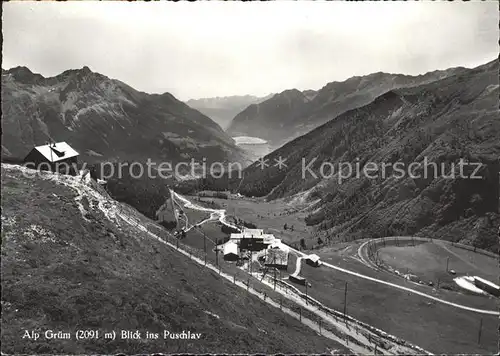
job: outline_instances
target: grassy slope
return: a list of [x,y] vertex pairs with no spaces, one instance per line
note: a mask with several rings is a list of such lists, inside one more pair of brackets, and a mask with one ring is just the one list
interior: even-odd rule
[[[324,352],[338,346],[305,327],[296,320],[281,313],[223,279],[199,266],[160,243],[126,227],[120,229],[105,218],[99,210],[92,208],[94,202],[82,200],[82,204],[88,209],[87,221],[83,220],[75,200],[75,191],[47,180],[22,178],[17,172],[7,171],[2,167],[2,333],[3,353],[97,353],[178,352]],[[48,329],[72,332],[78,329],[91,329],[103,331],[136,330],[155,332],[190,330],[204,334],[201,341],[150,340],[132,341],[118,340],[76,341],[73,336],[72,340],[51,341],[43,340],[33,341],[21,340],[24,329],[42,331]],[[208,315],[205,310],[217,314],[221,319]]]

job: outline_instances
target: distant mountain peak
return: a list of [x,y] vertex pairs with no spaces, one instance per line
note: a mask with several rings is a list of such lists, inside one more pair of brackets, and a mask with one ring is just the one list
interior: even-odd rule
[[[461,74],[467,70],[461,66],[417,75],[411,75],[388,73],[380,71],[370,74],[353,76],[342,81],[333,81],[326,84],[320,89],[316,91],[308,90],[301,91],[294,89],[285,90],[269,99],[260,103],[259,107],[250,107],[236,116],[227,130],[230,135],[258,137],[267,140],[271,145],[278,147],[294,138],[304,134],[345,112],[364,106],[390,90],[418,86]],[[484,66],[486,68],[494,67],[496,60]],[[380,99],[387,98],[391,95],[399,95],[396,91]],[[476,70],[482,70],[481,66]]]
[[101,76],[104,78],[108,78],[96,72],[94,72],[87,66],[83,66],[82,68],[78,69],[71,69],[67,70],[56,76],[58,78],[66,78],[72,76],[82,78],[86,77],[90,75],[96,75]]
[[17,66],[7,70],[7,71],[11,73],[26,73],[33,74],[33,73],[28,67],[24,66]]
[[22,83],[27,84],[33,84],[37,82],[45,79],[42,75],[37,73],[33,73],[28,67],[24,66],[17,66],[2,72],[4,74],[9,74],[16,80]]
[[262,102],[273,96],[274,94],[263,97],[259,97],[252,95],[237,95],[220,97],[220,96],[208,98],[192,99],[186,101],[186,104],[193,108],[198,110],[211,118],[224,128],[228,126],[233,118],[240,112],[253,104]]

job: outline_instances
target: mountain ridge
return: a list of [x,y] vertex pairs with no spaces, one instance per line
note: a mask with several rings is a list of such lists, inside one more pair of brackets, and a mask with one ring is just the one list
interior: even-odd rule
[[226,131],[234,136],[242,135],[260,137],[272,143],[273,147],[277,148],[294,138],[304,134],[330,120],[342,113],[368,103],[384,92],[395,88],[416,85],[437,80],[462,72],[467,69],[461,66],[444,70],[437,70],[414,76],[402,74],[395,74],[379,72],[363,76],[354,76],[343,81],[337,81],[329,82],[317,91],[292,89],[284,90],[281,94],[302,92],[304,98],[308,99],[306,103],[302,102],[303,98],[297,95],[294,98],[294,107],[301,107],[298,112],[283,106],[279,96],[274,96],[264,102],[260,103],[258,107],[248,108],[236,115]]
[[26,67],[17,67],[6,70],[2,69],[2,116],[3,131],[2,154],[23,157],[34,146],[42,144],[49,140],[58,141],[67,141],[81,151],[84,158],[90,161],[96,160],[96,155],[87,154],[89,150],[98,153],[103,160],[146,159],[179,161],[188,158],[200,159],[207,155],[209,161],[244,160],[244,152],[235,145],[233,140],[211,119],[177,99],[171,93],[149,94],[138,91],[120,81],[92,71],[86,66],[80,69],[69,69],[55,76],[46,78],[39,74],[34,73]]
[[266,100],[274,94],[269,94],[269,95],[262,97],[251,95],[220,96],[207,98],[193,99],[186,101],[186,104],[193,108],[198,110],[218,123],[221,127],[226,128],[235,115],[250,105],[256,103]]

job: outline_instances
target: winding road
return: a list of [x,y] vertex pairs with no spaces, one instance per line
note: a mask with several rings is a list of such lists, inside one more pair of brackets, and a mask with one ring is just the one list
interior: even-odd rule
[[241,231],[240,228],[230,223],[226,219],[226,209],[212,209],[203,207],[199,205],[193,203],[187,199],[173,191],[174,190],[169,189],[172,198],[174,198],[184,203],[184,208],[187,208],[195,210],[209,212],[211,213],[210,218],[203,221],[197,224],[196,227],[206,222],[218,220],[223,224],[236,230]]

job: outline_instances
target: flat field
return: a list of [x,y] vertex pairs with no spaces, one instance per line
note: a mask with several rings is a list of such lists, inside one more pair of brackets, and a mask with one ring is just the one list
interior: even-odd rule
[[[435,285],[439,281],[440,285],[448,285],[454,289],[459,289],[452,280],[457,276],[464,275],[479,276],[496,283],[498,282],[498,261],[494,258],[470,251],[462,249],[436,241],[432,243],[422,243],[415,246],[405,246],[403,247],[391,246],[384,247],[379,250],[379,257],[383,263],[404,273],[408,272],[417,276],[421,280],[425,282],[432,281]],[[449,270],[455,270],[456,276],[447,271],[447,264]]]

